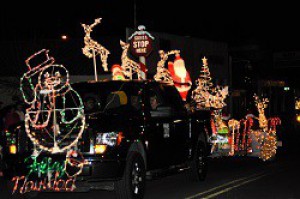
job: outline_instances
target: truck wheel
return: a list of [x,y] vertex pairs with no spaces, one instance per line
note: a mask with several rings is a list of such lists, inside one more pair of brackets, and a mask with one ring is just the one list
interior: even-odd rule
[[125,170],[123,176],[121,180],[115,182],[115,190],[118,198],[121,199],[142,199],[144,195],[145,187],[145,175],[146,173],[144,161],[142,157],[139,153],[130,153],[127,159]]
[[190,169],[188,172],[188,176],[190,180],[195,181],[204,181],[206,177],[207,173],[207,158],[204,144],[200,143],[199,143],[194,157],[190,165]]

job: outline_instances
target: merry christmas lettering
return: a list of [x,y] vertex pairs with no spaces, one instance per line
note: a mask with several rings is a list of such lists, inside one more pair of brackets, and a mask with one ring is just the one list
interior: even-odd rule
[[31,157],[24,160],[27,164],[31,159],[34,162],[28,166],[29,172],[27,176],[15,176],[12,180],[14,184],[12,195],[13,194],[18,192],[22,194],[32,191],[54,191],[58,192],[63,191],[72,191],[76,188],[75,184],[76,180],[76,177],[65,177],[64,179],[65,173],[65,168],[64,163],[57,162],[53,162],[51,158],[45,158],[39,162],[36,157]]
[[44,191],[49,190],[58,192],[63,191],[73,191],[75,188],[75,178],[67,179],[69,180],[58,179],[58,172],[56,172],[55,177],[56,178],[48,180],[46,176],[45,178],[38,180],[35,181],[31,180],[29,181],[27,177],[23,176],[17,176],[12,179],[14,183],[13,192],[13,194],[18,192],[22,194],[32,191]]

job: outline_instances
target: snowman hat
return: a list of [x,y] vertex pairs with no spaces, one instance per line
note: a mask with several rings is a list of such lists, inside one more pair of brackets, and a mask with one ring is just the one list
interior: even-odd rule
[[[47,66],[52,65],[54,64],[55,60],[53,57],[49,56],[49,50],[45,49],[43,49],[35,53],[29,57],[27,58],[25,62],[29,70],[37,70],[41,68],[43,68]],[[42,60],[44,61],[41,61]]]

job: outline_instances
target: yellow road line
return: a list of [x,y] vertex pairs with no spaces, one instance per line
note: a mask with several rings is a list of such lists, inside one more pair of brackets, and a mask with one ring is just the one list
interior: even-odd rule
[[241,186],[245,184],[249,183],[253,181],[255,181],[267,175],[268,174],[264,174],[264,175],[259,176],[253,179],[248,180],[241,183],[237,185],[227,188],[215,193],[209,195],[203,198],[208,199],[213,198],[217,196],[227,192],[233,189]]
[[187,199],[191,199],[198,198],[198,197],[203,195],[214,191],[230,185],[238,183],[242,181],[248,180],[249,182],[248,178],[249,179],[251,180],[252,178],[257,179],[255,178],[259,177],[263,175],[266,175],[265,172],[260,173],[256,174],[246,177],[235,180],[232,181],[221,185],[210,189],[203,192],[201,192],[189,197],[184,198]]

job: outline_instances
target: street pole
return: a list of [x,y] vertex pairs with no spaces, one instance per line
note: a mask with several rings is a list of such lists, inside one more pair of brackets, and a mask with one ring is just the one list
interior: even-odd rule
[[95,77],[95,81],[98,81],[97,69],[96,62],[95,50],[94,49],[92,50],[93,54],[93,59],[94,69]]
[[135,12],[137,11],[136,7],[137,9],[136,4],[136,0],[134,0],[134,29],[138,28],[137,27],[137,13]]
[[[143,64],[145,67],[146,65],[146,57],[144,56],[140,56],[139,58],[139,62]],[[145,77],[144,75],[143,79],[147,79],[147,75],[145,70]],[[141,72],[140,73],[141,75]]]

